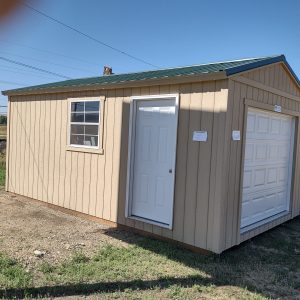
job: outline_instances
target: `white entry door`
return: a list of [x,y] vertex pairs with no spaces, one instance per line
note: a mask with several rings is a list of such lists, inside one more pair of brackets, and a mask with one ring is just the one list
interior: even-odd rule
[[294,135],[294,118],[290,116],[252,108],[248,110],[247,121],[247,126],[245,150],[242,205],[241,228],[257,223],[263,220],[289,210],[291,185]]
[[176,99],[170,99],[139,100],[135,101],[134,114],[132,150],[131,199],[130,207],[132,216],[159,223],[164,226],[171,227],[173,212],[173,202],[175,167],[177,124]]

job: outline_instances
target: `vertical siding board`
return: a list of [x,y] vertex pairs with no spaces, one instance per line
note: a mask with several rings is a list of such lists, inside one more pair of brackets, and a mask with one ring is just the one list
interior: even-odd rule
[[44,121],[45,125],[44,134],[44,157],[43,161],[44,163],[43,168],[44,186],[44,190],[43,197],[44,201],[49,202],[49,194],[48,196],[49,188],[49,163],[50,143],[49,139],[51,132],[50,133],[51,127],[51,108],[49,99],[45,98],[45,117]]
[[39,133],[39,154],[38,159],[39,169],[38,188],[37,190],[38,200],[46,201],[45,194],[45,190],[46,188],[44,180],[44,167],[45,161],[44,157],[45,153],[45,141],[44,143],[45,137],[45,118],[46,106],[45,108],[46,102],[42,99],[42,95],[40,98],[40,112]]
[[61,158],[61,141],[60,141],[62,125],[61,121],[62,105],[61,95],[60,93],[59,97],[56,97],[55,104],[55,117],[54,136],[55,134],[54,141],[54,159],[53,164],[54,162],[53,171],[53,192],[52,203],[56,205],[60,205],[60,198],[59,189],[60,179],[60,175],[62,171]]
[[[232,153],[230,152],[231,148],[231,136],[232,124],[234,109],[233,96],[234,98],[234,83],[232,80],[228,80],[227,102],[226,121],[224,128],[224,134],[225,138],[223,156],[223,170],[222,175],[224,179],[222,182],[222,193],[224,198],[223,209],[221,217],[221,226],[222,224],[220,235],[220,248],[225,250],[228,246],[228,240],[227,236],[228,228],[227,229],[228,223],[228,216],[229,212],[228,212],[230,200],[229,196],[229,179],[231,168],[230,161]],[[253,96],[250,92],[249,97]]]
[[85,195],[83,195],[84,181],[84,174],[86,166],[85,163],[86,159],[86,153],[78,152],[77,161],[77,168],[76,187],[76,210],[80,212],[83,212],[83,203],[85,200]]
[[175,189],[174,210],[173,233],[173,238],[177,240],[182,242],[184,239],[184,233],[183,229],[184,225],[184,214],[186,185],[187,165],[188,138],[189,125],[190,113],[190,99],[189,92],[191,88],[190,84],[185,84],[179,86],[180,97],[178,126],[177,141],[176,168]]
[[49,101],[48,99],[49,104],[50,114],[50,119],[49,134],[47,139],[47,143],[49,148],[48,160],[47,165],[48,163],[48,182],[47,180],[48,188],[48,202],[53,203],[54,180],[55,153],[56,127],[56,112],[57,100],[55,100],[56,96],[57,95],[49,97]]
[[92,164],[91,166],[92,156],[98,155],[96,154],[85,153],[84,155],[84,159],[83,178],[83,195],[82,193],[83,208],[82,212],[86,214],[89,214],[89,210],[91,199],[90,191],[91,179],[91,172]]
[[20,185],[21,179],[21,153],[22,137],[21,114],[22,116],[21,104],[17,99],[17,97],[13,97],[15,98],[15,105],[17,117],[17,123],[16,130],[17,134],[16,143],[16,152],[15,175],[16,184],[15,187],[17,193],[21,193],[21,183]]
[[16,145],[17,121],[16,107],[15,103],[11,97],[9,97],[8,102],[8,109],[7,114],[8,118],[7,123],[7,133],[9,136],[7,141],[6,156],[6,165],[5,190],[16,193]]
[[71,183],[72,165],[72,153],[68,151],[66,151],[66,163],[64,185],[64,207],[67,208],[71,209],[71,188],[72,190]]
[[93,215],[91,216],[96,216],[96,212],[97,196],[97,191],[98,171],[98,156],[100,155],[91,155],[90,170],[90,188],[89,192],[90,196],[89,208],[88,214]]
[[40,112],[40,103],[39,98],[40,97],[36,96],[34,107],[34,120],[35,118],[34,125],[34,134],[33,145],[34,149],[33,162],[33,167],[34,165],[33,172],[33,178],[32,197],[33,199],[37,199],[38,191],[37,184],[38,186],[39,170],[39,163],[38,159],[39,153],[39,132]]
[[61,207],[66,207],[65,191],[66,187],[65,188],[66,168],[66,141],[65,134],[67,130],[68,114],[67,104],[67,100],[63,98],[62,98],[60,106],[60,112],[58,112],[58,115],[60,119],[59,134],[58,138],[59,144],[58,143],[59,151],[59,167],[57,177],[58,175],[58,190],[57,188],[58,193],[57,197],[58,201],[58,205],[63,206]]
[[34,159],[35,155],[34,150],[34,138],[35,118],[35,96],[32,96],[32,101],[28,103],[29,107],[29,116],[28,137],[27,141],[28,143],[28,193],[28,197],[33,198],[33,193],[32,195],[33,190],[33,186],[34,168]]
[[28,136],[29,131],[28,127],[30,120],[30,109],[29,102],[25,100],[24,105],[24,115],[23,132],[24,136],[23,140],[24,140],[23,156],[23,160],[22,164],[23,168],[23,194],[28,197],[28,182],[29,184],[28,178],[29,158],[29,141],[28,143],[29,134]]
[[114,134],[113,139],[114,137],[113,157],[112,180],[112,190],[111,194],[112,194],[111,206],[110,211],[111,209],[111,221],[115,222],[117,221],[118,199],[119,176],[120,168],[121,147],[122,125],[122,118],[123,96],[123,89],[117,89],[115,95],[115,99],[114,122]]
[[[236,179],[237,174],[235,173],[236,169],[236,165],[237,161],[236,162],[237,152],[237,145],[236,141],[232,141],[230,137],[231,142],[230,143],[230,161],[229,165],[228,188],[227,212],[226,222],[226,248],[232,246],[234,238],[232,235],[233,231],[233,213],[235,210],[234,204],[235,190],[235,185]],[[233,102],[232,126],[230,130],[238,130],[239,126],[239,119],[238,121],[239,111],[240,89],[238,83],[232,83],[233,93],[233,98],[228,100]]]
[[15,192],[15,144],[16,126],[15,109],[14,104],[12,101],[11,97],[9,97],[8,102],[8,110],[7,114],[8,118],[7,125],[7,134],[9,134],[9,140],[7,141],[6,158],[6,175],[5,190],[8,191]]
[[77,152],[70,152],[71,158],[71,165],[70,184],[70,209],[75,210],[76,210],[77,204],[77,181],[78,163],[78,157],[79,153]]
[[133,224],[132,220],[125,218],[126,191],[127,187],[127,167],[128,151],[128,147],[129,139],[128,141],[129,128],[129,124],[130,120],[129,119],[131,99],[130,100],[131,93],[132,95],[131,89],[123,89],[122,113],[122,117],[121,148],[120,168],[120,172],[119,176],[120,178],[119,185],[119,197],[118,204],[119,202],[118,211],[118,222],[125,225],[132,226]]
[[107,116],[106,127],[107,134],[106,141],[105,167],[105,171],[104,180],[105,180],[104,187],[104,194],[103,201],[104,199],[103,214],[103,218],[111,221],[111,217],[112,185],[111,187],[112,181],[113,157],[113,152],[114,142],[113,138],[114,134],[114,125],[115,103],[115,90],[109,90],[107,96],[107,100],[106,104],[107,106],[107,110],[105,115]]
[[201,111],[202,105],[202,90],[203,88],[201,83],[197,84],[192,84],[190,87],[190,91],[188,91],[189,103],[190,103],[189,110],[189,118],[187,144],[187,172],[185,180],[184,217],[184,241],[185,243],[193,245],[195,240],[196,210],[197,204],[197,190],[198,168],[199,151],[200,143],[193,141],[193,137],[192,135],[194,131],[200,130]]
[[[235,172],[236,176],[235,185],[235,194],[233,212],[233,230],[232,234],[233,238],[233,243],[236,244],[239,237],[240,225],[240,213],[241,201],[242,201],[240,193],[240,188],[243,183],[241,181],[241,175],[242,171],[241,167],[242,161],[242,140],[237,142],[236,170]],[[238,128],[242,134],[243,130],[244,118],[244,108],[245,110],[244,101],[246,94],[247,90],[247,86],[243,84],[240,84],[240,88],[239,109]]]
[[197,188],[196,227],[194,231],[195,235],[195,244],[199,247],[207,248],[207,230],[209,219],[209,211],[210,207],[209,198],[209,192],[212,156],[213,128],[214,109],[215,97],[215,82],[204,82],[203,87],[201,121],[201,130],[207,131],[208,135],[208,139],[207,142],[200,142],[199,156],[198,160],[198,168],[199,172]]
[[[213,137],[212,151],[212,163],[210,185],[210,193],[209,202],[214,204],[210,206],[214,209],[209,209],[207,236],[207,243],[212,250],[219,252],[223,250],[224,245],[221,238],[225,220],[224,209],[226,199],[223,194],[223,183],[226,177],[223,174],[225,163],[223,156],[224,151],[226,151],[226,140],[225,136],[226,120],[227,107],[228,89],[228,81],[222,80],[224,81],[217,81],[216,84],[215,103],[214,112]],[[213,183],[212,176],[215,178]]]
[[10,190],[11,184],[11,180],[10,176],[12,167],[11,166],[11,156],[12,142],[10,137],[12,129],[11,122],[11,114],[12,106],[10,101],[8,98],[7,113],[7,137],[6,144],[7,142],[6,149],[6,158],[5,183],[5,190],[8,191]]
[[15,141],[19,144],[16,148],[16,154],[17,158],[16,165],[16,173],[15,171],[16,179],[16,189],[18,193],[22,194],[22,175],[21,177],[22,171],[22,164],[23,140],[22,136],[23,132],[22,122],[22,107],[23,105],[21,101],[16,100],[17,117],[18,123],[17,131],[18,135],[18,139]]
[[9,160],[9,175],[8,173],[9,179],[9,191],[16,193],[16,163],[17,155],[16,157],[17,137],[17,119],[16,104],[11,97],[9,97],[10,109],[10,118],[9,122],[10,132],[10,139]]
[[36,185],[35,184],[37,176],[37,166],[36,162],[37,150],[37,138],[36,138],[38,118],[37,107],[37,97],[35,94],[34,101],[32,104],[32,123],[33,127],[31,127],[31,133],[30,131],[31,139],[31,145],[32,151],[31,160],[32,170],[31,177],[32,175],[31,184],[31,198],[37,199],[36,198],[36,192],[35,194],[36,189]]

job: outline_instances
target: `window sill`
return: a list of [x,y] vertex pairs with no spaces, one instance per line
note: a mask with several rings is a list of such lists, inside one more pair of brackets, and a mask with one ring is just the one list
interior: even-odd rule
[[104,154],[104,149],[84,148],[86,147],[77,147],[67,146],[66,151],[77,152],[87,153],[98,154]]

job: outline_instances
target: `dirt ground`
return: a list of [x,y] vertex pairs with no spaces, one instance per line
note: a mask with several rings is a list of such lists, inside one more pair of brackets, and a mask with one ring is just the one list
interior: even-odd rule
[[[103,234],[109,227],[93,222],[89,221],[48,208],[40,204],[28,201],[25,197],[12,195],[0,189],[0,244],[1,252],[5,253],[10,257],[22,262],[29,270],[44,262],[55,263],[60,262],[70,257],[76,252],[80,251],[89,256],[93,254],[100,246],[106,244],[121,245],[126,246],[127,244],[119,240]],[[40,251],[45,254],[40,257],[34,255],[36,250]]]
[[[152,239],[148,239],[132,233],[117,229],[111,230],[106,226],[55,210],[21,196],[15,196],[0,189],[0,253],[19,262],[17,267],[8,263],[2,264],[4,272],[0,268],[0,284],[2,279],[2,285],[0,289],[0,298],[7,299],[6,289],[10,289],[10,300],[27,295],[29,290],[34,299],[43,297],[67,299],[239,299],[300,299],[300,261],[299,257],[300,241],[300,218],[295,219],[219,255],[204,256]],[[44,253],[40,258],[34,253],[38,250]]]

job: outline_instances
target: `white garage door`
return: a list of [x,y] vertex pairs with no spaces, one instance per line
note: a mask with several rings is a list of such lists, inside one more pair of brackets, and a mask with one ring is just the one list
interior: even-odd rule
[[258,109],[249,109],[247,117],[247,126],[245,152],[242,205],[241,228],[257,223],[263,220],[289,210],[290,198],[293,151],[294,133],[294,118],[286,115],[266,111]]

